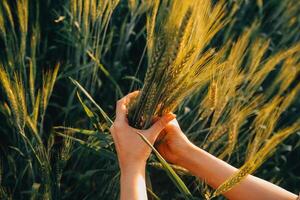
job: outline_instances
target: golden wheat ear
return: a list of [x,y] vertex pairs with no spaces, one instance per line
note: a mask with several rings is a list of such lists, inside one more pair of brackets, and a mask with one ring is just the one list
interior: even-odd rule
[[[218,65],[220,59],[219,55],[211,53],[214,51],[204,51],[206,46],[214,36],[226,23],[224,15],[225,11],[224,7],[226,3],[222,2],[214,5],[209,1],[206,1],[202,4],[191,1],[180,1],[176,0],[168,3],[164,2],[154,1],[150,10],[150,14],[147,17],[147,30],[148,34],[147,38],[148,52],[148,68],[145,76],[144,83],[140,96],[131,110],[129,114],[130,124],[136,125],[140,128],[146,128],[150,126],[153,117],[173,110],[189,95],[202,86],[209,80],[207,76],[203,76],[204,72],[210,73],[209,71],[218,67],[210,68],[209,65]],[[204,11],[199,14],[199,10]]]
[[10,105],[10,109],[12,112],[13,116],[16,120],[16,125],[17,123],[20,127],[21,120],[20,111],[19,113],[18,98],[14,95],[17,94],[14,87],[9,78],[7,73],[1,65],[0,67],[0,82],[3,88],[8,100],[8,104]]

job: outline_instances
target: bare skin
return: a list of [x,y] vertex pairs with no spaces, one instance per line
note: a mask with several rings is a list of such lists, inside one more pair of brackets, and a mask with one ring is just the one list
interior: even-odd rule
[[175,118],[175,115],[170,113],[160,118],[156,121],[154,125],[147,130],[138,130],[129,126],[127,119],[127,105],[131,98],[135,97],[138,93],[137,91],[126,96],[117,102],[116,113],[116,118],[110,130],[112,134],[115,144],[119,162],[121,174],[121,200],[142,200],[147,199],[147,196],[145,180],[145,170],[146,162],[151,152],[151,150],[147,144],[143,141],[137,133],[138,132],[142,134],[153,144],[161,131],[165,128],[168,123]]
[[[161,155],[169,162],[185,168],[193,174],[203,180],[212,187],[216,189],[220,185],[230,176],[235,173],[238,169],[219,159],[192,144],[181,130],[179,125],[176,119],[174,119],[164,128],[165,135],[162,142],[157,147]],[[271,183],[251,175],[248,175],[242,182],[223,195],[227,198],[233,200],[296,200],[298,196]]]
[[[131,93],[117,102],[116,112],[116,120],[111,128],[111,132],[114,140],[118,156],[121,173],[121,200],[143,200],[147,199],[145,179],[145,170],[146,162],[151,152],[151,150],[140,137],[137,132],[143,134],[153,145],[158,138],[162,139],[157,147],[162,156],[169,162],[185,168],[193,174],[208,183],[211,187],[216,188],[220,185],[230,176],[238,170],[236,168],[197,147],[191,143],[181,130],[174,114],[170,113],[158,119],[152,127],[147,130],[138,130],[133,128],[128,125],[127,116],[127,105],[131,98],[136,96],[138,92]],[[251,175],[248,175],[242,182],[223,195],[229,199],[234,200],[297,200],[296,195],[273,184]]]

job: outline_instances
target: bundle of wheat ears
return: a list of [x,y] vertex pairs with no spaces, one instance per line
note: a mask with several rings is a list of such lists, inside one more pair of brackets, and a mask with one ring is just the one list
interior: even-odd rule
[[208,43],[215,35],[227,22],[225,15],[224,2],[220,0],[217,4],[212,5],[211,1],[186,1],[176,0],[174,1],[163,1],[161,2],[155,1],[152,6],[152,11],[147,20],[147,27],[148,39],[147,43],[148,57],[148,67],[144,81],[144,85],[137,99],[130,105],[129,114],[129,121],[132,126],[143,129],[148,128],[151,124],[153,117],[162,115],[175,109],[183,99],[195,91],[201,85],[207,81],[209,76],[220,66],[219,63],[221,56],[211,48],[207,48]]
[[[216,152],[217,147],[223,147],[224,138],[228,133],[224,148],[220,148],[223,152],[218,155],[222,159],[232,154],[238,139],[240,128],[249,117],[256,116],[252,126],[244,133],[250,130],[251,134],[247,135],[249,146],[247,150],[248,155],[242,167],[219,187],[212,195],[214,197],[226,192],[258,168],[277,146],[286,138],[300,129],[300,125],[298,121],[285,128],[275,129],[280,116],[291,104],[299,90],[300,86],[291,87],[298,72],[300,43],[268,56],[268,49],[271,43],[268,39],[260,37],[252,37],[259,23],[254,23],[251,27],[243,31],[237,40],[226,38],[227,42],[221,48],[212,48],[211,43],[218,32],[231,22],[235,9],[229,10],[225,2],[221,0],[214,4],[209,0],[205,1],[185,1],[177,0],[167,1],[155,2],[152,6],[152,11],[147,20],[147,33],[148,67],[144,81],[144,85],[136,99],[130,103],[128,116],[130,125],[140,129],[147,129],[156,117],[175,110],[186,97],[190,96],[202,88],[206,88],[208,93],[203,95],[203,100],[199,107],[199,120],[204,119],[202,128],[210,122],[211,130],[203,148],[211,147],[210,152]],[[278,76],[274,76],[276,80],[262,94],[258,92],[263,82],[276,66],[280,66],[281,72]],[[291,68],[295,69],[288,75],[287,71]],[[282,95],[290,88],[289,95]],[[262,129],[265,123],[267,128]],[[224,128],[224,124],[230,128]]]

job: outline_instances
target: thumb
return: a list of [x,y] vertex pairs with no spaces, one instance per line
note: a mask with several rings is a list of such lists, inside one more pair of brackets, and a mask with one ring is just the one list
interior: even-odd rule
[[172,113],[168,113],[157,120],[145,133],[148,138],[152,142],[154,142],[161,131],[166,127],[169,122],[176,118],[176,115]]

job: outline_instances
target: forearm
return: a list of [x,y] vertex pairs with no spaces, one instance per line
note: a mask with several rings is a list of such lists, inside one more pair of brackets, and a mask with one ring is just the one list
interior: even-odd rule
[[196,147],[197,146],[191,146],[188,150],[189,154],[187,152],[180,162],[179,165],[185,168],[191,172],[194,175],[198,177],[203,180],[212,187],[216,188],[221,184],[231,175],[238,170],[225,162],[215,157],[201,149]]
[[123,200],[146,200],[147,198],[146,186],[145,181],[145,166],[132,167],[130,166],[125,169],[121,169],[121,195],[120,199]]
[[[181,166],[187,169],[193,174],[203,180],[212,187],[216,188],[220,185],[229,177],[237,171],[238,169],[219,159],[201,149],[194,146],[191,146],[188,151],[180,162]],[[261,200],[296,200],[297,196],[271,183],[250,175],[242,181],[231,190],[224,194],[228,198],[234,200],[254,200],[252,199]]]

